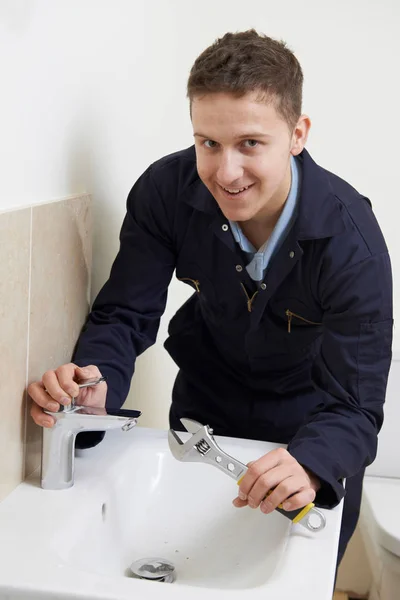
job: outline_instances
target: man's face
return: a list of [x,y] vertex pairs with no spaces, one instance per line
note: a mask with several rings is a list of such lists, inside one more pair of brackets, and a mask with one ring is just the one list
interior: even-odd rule
[[[303,148],[296,145],[297,136],[290,131],[287,123],[277,112],[273,104],[256,102],[254,92],[238,98],[226,93],[214,93],[199,97],[195,97],[192,102],[192,117],[198,172],[201,179],[215,199],[226,218],[233,221],[263,220],[281,208],[286,199],[290,186],[291,179],[290,168],[290,155],[299,153]],[[226,192],[223,187],[233,192],[248,186],[248,189],[237,194]]]

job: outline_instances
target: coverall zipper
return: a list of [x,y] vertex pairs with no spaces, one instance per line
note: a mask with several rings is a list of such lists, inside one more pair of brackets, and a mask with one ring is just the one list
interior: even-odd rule
[[252,310],[252,304],[256,295],[257,295],[258,291],[255,292],[251,298],[250,298],[244,285],[241,282],[241,285],[245,293],[247,300],[247,306],[248,312],[251,312]]
[[188,281],[192,282],[195,286],[197,292],[200,293],[200,281],[185,277],[186,278],[179,278],[180,281]]
[[306,323],[310,324],[311,325],[322,325],[322,323],[314,322],[304,318],[297,314],[292,312],[288,309],[287,308],[286,313],[286,314],[288,318],[288,332],[291,333],[291,326],[292,318],[295,317],[301,320]]

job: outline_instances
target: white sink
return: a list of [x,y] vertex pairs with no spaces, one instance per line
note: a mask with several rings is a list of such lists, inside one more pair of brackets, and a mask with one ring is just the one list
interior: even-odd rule
[[[300,525],[293,525],[278,512],[265,516],[261,511],[248,508],[236,509],[231,503],[239,490],[234,480],[209,465],[179,462],[172,457],[168,447],[166,431],[137,427],[128,432],[110,431],[98,447],[78,452],[75,463],[75,486],[67,490],[51,491],[40,489],[39,471],[17,487],[0,505],[0,599],[58,598],[113,600],[152,599],[156,594],[165,599],[200,600],[206,594],[216,599],[239,597],[281,600],[331,600],[343,503],[325,514],[327,523],[324,531],[312,533]],[[172,584],[139,580],[128,576],[130,563],[145,557],[162,557],[173,563],[176,570],[176,581]],[[245,463],[261,456],[279,445],[275,444],[215,436],[216,441],[223,450]],[[184,441],[190,434],[180,434]]]

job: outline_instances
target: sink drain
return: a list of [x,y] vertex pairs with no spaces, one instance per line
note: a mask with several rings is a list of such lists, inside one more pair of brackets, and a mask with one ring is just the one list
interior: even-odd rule
[[138,578],[143,579],[160,582],[171,583],[175,581],[175,569],[174,565],[165,559],[156,557],[152,557],[150,558],[145,558],[138,560],[131,564],[130,569],[133,574]]

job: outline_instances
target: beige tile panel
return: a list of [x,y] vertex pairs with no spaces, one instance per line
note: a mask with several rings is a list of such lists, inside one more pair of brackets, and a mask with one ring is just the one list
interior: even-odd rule
[[[91,201],[89,194],[56,202],[33,207],[32,238],[32,260],[29,345],[28,382],[40,380],[44,372],[69,362],[77,339],[89,309],[90,277],[92,257],[91,243],[92,231]],[[34,424],[29,414],[31,400],[29,399],[27,410],[27,424],[25,477],[40,466],[41,440],[41,428]]]
[[24,470],[25,392],[27,368],[27,342],[28,320],[29,280],[31,208],[0,214],[0,379],[1,383],[0,408],[0,501],[22,481]]
[[365,546],[360,529],[360,524],[358,524],[352,537],[347,547],[339,568],[336,583],[336,589],[348,592],[350,597],[355,597],[366,598],[370,589],[372,581],[372,576],[366,552]]

